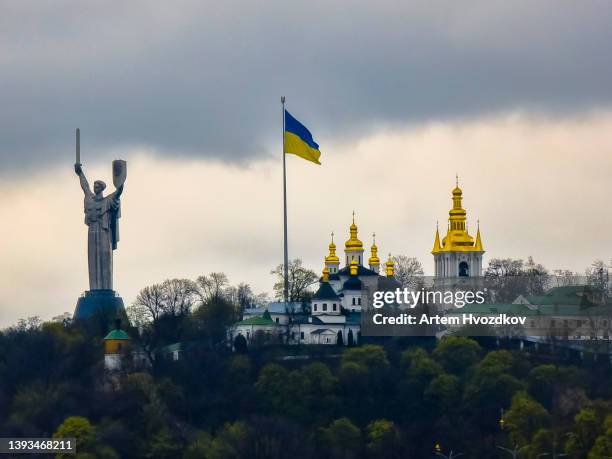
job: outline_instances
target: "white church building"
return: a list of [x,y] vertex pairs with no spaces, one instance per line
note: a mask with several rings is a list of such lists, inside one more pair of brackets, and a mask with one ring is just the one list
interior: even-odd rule
[[358,344],[361,338],[361,311],[370,307],[373,292],[379,290],[394,290],[401,285],[394,279],[394,263],[390,256],[384,267],[385,275],[380,274],[380,260],[377,254],[378,248],[374,239],[371,248],[371,255],[368,260],[368,267],[364,267],[364,245],[358,237],[358,229],[353,217],[353,221],[349,229],[350,237],[345,243],[344,256],[344,267],[340,268],[340,259],[336,253],[336,246],[332,237],[318,289],[308,304],[276,302],[270,304],[265,308],[246,309],[243,320],[235,325],[232,330],[232,339],[241,334],[249,344],[259,340],[291,344],[302,344],[345,345]]

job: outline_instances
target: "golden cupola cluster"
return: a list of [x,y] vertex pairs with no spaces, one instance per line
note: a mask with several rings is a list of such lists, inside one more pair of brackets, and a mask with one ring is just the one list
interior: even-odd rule
[[[345,244],[345,266],[349,273],[356,268],[360,273],[366,259],[364,256],[364,245],[358,236],[358,228],[355,221],[355,212],[353,212],[351,224],[349,228],[350,237]],[[325,264],[329,271],[330,275],[336,275],[339,271],[340,260],[336,252],[337,248],[334,242],[334,234],[332,231],[331,236],[331,241],[329,245],[329,253],[325,258]],[[376,234],[372,233],[372,244],[370,250],[370,257],[367,259],[370,271],[378,274],[383,263],[379,257],[378,252],[378,247],[376,243]]]
[[437,226],[432,254],[454,251],[473,252],[484,252],[478,223],[477,235],[475,239],[468,233],[467,224],[467,215],[466,211],[462,206],[462,191],[459,185],[457,176],[456,186],[452,191],[452,195],[453,207],[450,209],[446,236],[441,241],[438,227]]

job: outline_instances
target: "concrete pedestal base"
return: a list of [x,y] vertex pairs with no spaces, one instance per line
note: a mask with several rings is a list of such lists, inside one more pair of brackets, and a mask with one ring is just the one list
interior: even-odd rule
[[113,324],[116,318],[125,318],[126,315],[122,298],[116,294],[114,290],[107,289],[103,290],[94,290],[86,291],[83,296],[79,298],[76,307],[73,317],[74,321],[96,319]]

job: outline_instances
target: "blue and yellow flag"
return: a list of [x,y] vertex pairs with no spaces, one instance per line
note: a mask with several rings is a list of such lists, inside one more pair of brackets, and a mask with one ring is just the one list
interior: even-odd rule
[[317,164],[321,164],[319,160],[321,154],[318,144],[314,142],[312,135],[308,129],[296,119],[285,109],[284,154],[291,153]]

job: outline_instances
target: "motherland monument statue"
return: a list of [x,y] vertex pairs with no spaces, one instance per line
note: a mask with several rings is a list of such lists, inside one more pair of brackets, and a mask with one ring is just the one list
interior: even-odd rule
[[81,188],[84,194],[84,221],[88,228],[87,245],[89,284],[89,289],[78,300],[74,315],[75,321],[97,317],[102,319],[103,323],[114,320],[117,316],[125,316],[123,301],[113,289],[113,251],[117,249],[119,238],[119,232],[118,221],[121,215],[121,199],[127,174],[127,163],[122,160],[116,160],[112,162],[113,183],[115,187],[114,192],[104,196],[106,185],[102,180],[95,180],[92,190],[83,170],[80,158],[80,129],[76,130],[76,161],[74,167],[75,172],[79,178]]

